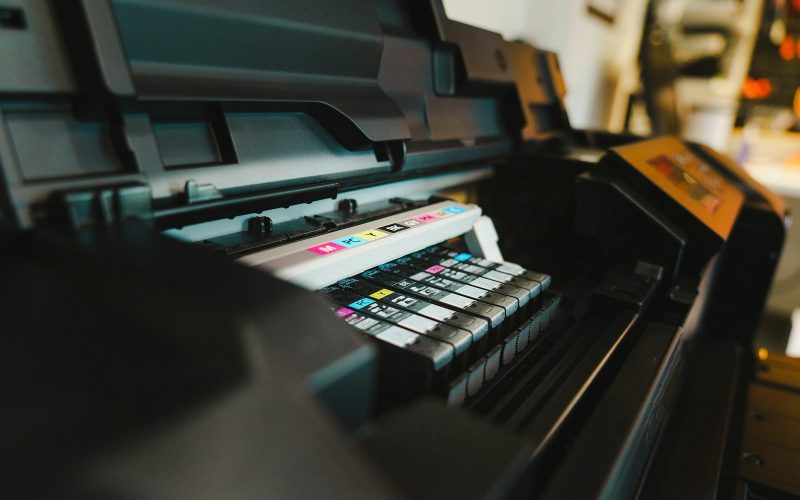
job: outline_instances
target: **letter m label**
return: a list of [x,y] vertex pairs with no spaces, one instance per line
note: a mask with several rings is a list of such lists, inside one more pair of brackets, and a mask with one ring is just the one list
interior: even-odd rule
[[347,247],[330,242],[329,242],[317,246],[308,248],[307,250],[320,255],[324,255],[335,252],[342,249]]

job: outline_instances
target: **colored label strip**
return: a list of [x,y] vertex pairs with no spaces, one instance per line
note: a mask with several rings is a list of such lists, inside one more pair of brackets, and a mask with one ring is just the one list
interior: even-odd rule
[[424,214],[409,219],[339,238],[335,240],[310,247],[305,250],[320,255],[326,255],[365,244],[421,225],[426,224],[454,215],[460,214],[467,211],[467,208],[457,205],[453,205],[437,211]]

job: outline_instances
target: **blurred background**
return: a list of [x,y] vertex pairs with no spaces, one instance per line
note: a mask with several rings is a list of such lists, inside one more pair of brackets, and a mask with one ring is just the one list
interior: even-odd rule
[[[444,0],[450,18],[503,34],[508,39],[521,39],[558,54],[568,91],[566,103],[573,127],[642,134],[676,134],[693,141],[705,143],[735,158],[752,176],[785,198],[793,214],[800,214],[800,0]],[[758,346],[800,357],[800,224],[790,228],[757,341]]]

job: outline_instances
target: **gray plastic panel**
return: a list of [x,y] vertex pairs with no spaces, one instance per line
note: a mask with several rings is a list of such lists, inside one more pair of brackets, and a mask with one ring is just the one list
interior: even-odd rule
[[0,60],[3,66],[0,76],[0,92],[70,92],[76,87],[65,57],[64,44],[58,31],[50,2],[43,0],[3,0],[1,7],[5,9],[20,9],[25,26],[17,28],[0,27]]
[[[433,62],[429,44],[424,41],[388,35],[384,37],[384,63],[381,67],[380,80],[381,87],[400,105],[408,121],[412,134],[412,141],[473,141],[478,138],[501,137],[505,132],[497,98],[456,98],[437,96],[434,91],[432,70]],[[401,59],[404,64],[391,64]]]
[[65,113],[56,111],[42,111],[26,112],[17,110],[13,112],[6,112],[6,122],[22,176],[26,181],[113,173],[122,171],[122,167],[116,157],[109,137],[107,124],[100,122],[78,122]]
[[151,173],[150,181],[155,197],[163,197],[182,192],[187,179],[193,179],[202,184],[213,184],[219,189],[253,188],[262,185],[271,184],[275,187],[339,178],[359,174],[386,172],[390,170],[389,162],[378,162],[372,150],[354,152],[344,149],[313,117],[300,113],[226,113],[229,128],[238,155],[239,163],[211,168],[199,167]]
[[343,134],[350,146],[376,141],[402,140],[409,137],[408,127],[397,105],[382,92],[377,81],[382,49],[382,37],[374,4],[371,0],[343,0],[335,2],[312,0],[274,0],[267,2],[196,0],[191,2],[178,0],[143,1],[113,0],[112,4],[122,41],[128,56],[135,86],[140,96],[300,103],[317,115],[336,115],[333,119],[343,129],[348,124],[359,131],[355,134]]
[[[429,44],[423,40],[391,35],[384,35],[384,63],[381,67],[380,80],[381,87],[401,106],[412,133],[412,140],[408,143],[406,161],[404,168],[408,170],[479,161],[485,161],[512,153],[512,140],[505,129],[498,98],[464,98],[442,97],[434,92],[432,55]],[[405,63],[401,65],[390,63],[401,59]]]
[[221,157],[217,149],[213,132],[210,124],[200,121],[188,122],[163,122],[153,124],[153,130],[158,144],[161,157],[166,168],[172,167],[216,163],[221,161]]

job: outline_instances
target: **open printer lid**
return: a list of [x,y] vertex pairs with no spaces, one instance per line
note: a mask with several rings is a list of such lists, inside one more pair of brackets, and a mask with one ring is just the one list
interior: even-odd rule
[[345,190],[441,171],[469,168],[506,155],[522,140],[537,138],[554,126],[568,126],[562,111],[563,88],[554,56],[522,43],[504,41],[500,35],[448,20],[440,0],[409,2],[386,0],[232,2],[164,0],[159,2],[122,0],[45,2],[13,1],[21,25],[1,31],[7,68],[0,75],[0,164],[4,178],[3,210],[14,226],[24,228],[54,217],[75,227],[135,218],[153,220],[159,228],[177,227],[214,218],[228,217],[335,196]]

